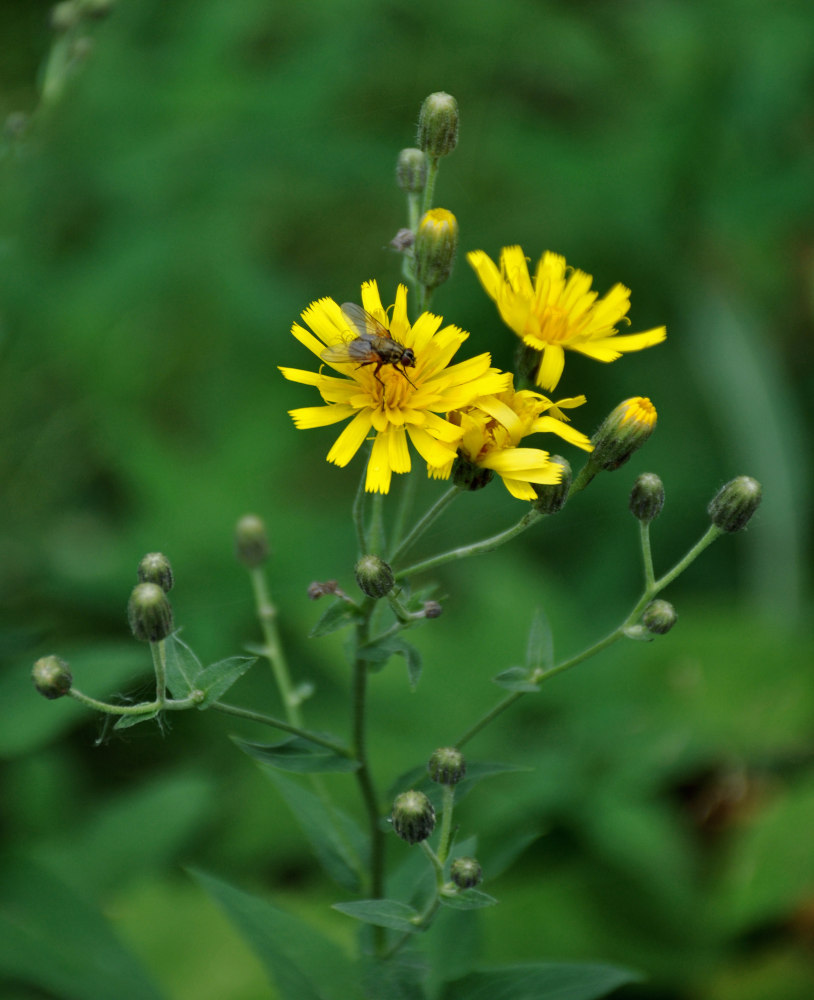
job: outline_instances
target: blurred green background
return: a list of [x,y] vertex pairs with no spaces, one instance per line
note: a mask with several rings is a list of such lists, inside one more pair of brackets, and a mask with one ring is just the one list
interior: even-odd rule
[[[472,333],[463,356],[490,349],[498,366],[511,367],[514,343],[465,262],[464,251],[520,243],[531,258],[550,248],[593,275],[601,293],[618,280],[632,288],[632,331],[667,324],[667,344],[605,367],[571,355],[559,393],[589,395],[574,423],[588,433],[621,398],[648,394],[659,409],[658,433],[631,462],[517,544],[439,577],[446,614],[416,635],[427,669],[413,695],[399,660],[373,680],[371,746],[381,787],[455,737],[499,696],[489,678],[522,659],[529,620],[543,606],[564,656],[604,634],[627,613],[639,586],[636,528],[625,501],[635,474],[656,470],[667,485],[667,505],[653,532],[657,571],[667,568],[705,528],[705,504],[723,481],[744,472],[764,482],[764,504],[745,534],[721,540],[668,591],[681,622],[658,643],[617,646],[523,703],[470,745],[471,757],[524,764],[529,770],[481,784],[459,809],[463,836],[477,832],[495,854],[501,829],[541,834],[509,872],[484,886],[502,902],[482,916],[479,949],[485,962],[597,958],[645,969],[649,982],[618,994],[650,1000],[803,1000],[814,993],[814,758],[809,516],[814,250],[814,8],[804,0],[503,3],[347,0],[297,5],[255,0],[120,0],[110,18],[87,27],[92,43],[60,100],[39,109],[38,84],[52,44],[47,2],[0,3],[0,115],[34,114],[23,135],[7,127],[0,194],[0,631],[5,896],[0,971],[9,998],[110,995],[69,987],[76,914],[102,912],[141,968],[171,1000],[270,996],[258,962],[181,866],[194,865],[273,899],[347,944],[356,929],[327,907],[341,895],[323,880],[277,792],[225,736],[269,737],[220,717],[180,712],[165,735],[146,725],[112,737],[74,702],[47,703],[30,688],[30,663],[52,651],[70,659],[77,685],[94,696],[138,695],[150,677],[149,651],[129,639],[124,609],[143,552],[165,550],[177,572],[173,603],[185,640],[211,662],[258,638],[249,584],[232,557],[232,524],[247,509],[266,517],[273,542],[272,585],[296,677],[317,683],[308,724],[345,735],[347,673],[340,640],[304,638],[322,609],[305,599],[309,581],[334,577],[351,588],[354,542],[348,511],[361,467],[339,470],[323,462],[335,429],[296,432],[285,410],[317,402],[312,391],[282,380],[276,365],[310,366],[309,357],[288,332],[312,299],[357,300],[360,282],[377,277],[385,303],[393,301],[401,263],[386,245],[406,219],[393,168],[399,148],[412,145],[420,101],[435,89],[453,93],[461,109],[460,147],[442,165],[435,203],[456,212],[462,237],[458,267],[432,308]],[[425,538],[426,552],[487,535],[518,518],[518,504],[497,485],[466,499]],[[261,665],[235,689],[235,700],[274,712],[271,682]],[[356,811],[356,788],[340,775],[336,795]]]

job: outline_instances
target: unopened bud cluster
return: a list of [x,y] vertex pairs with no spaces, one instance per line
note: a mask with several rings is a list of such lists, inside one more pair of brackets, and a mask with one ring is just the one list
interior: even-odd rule
[[137,571],[138,580],[142,583],[152,583],[158,585],[167,594],[174,586],[174,579],[171,564],[163,553],[156,552],[145,555],[140,562]]
[[394,583],[394,576],[391,567],[377,556],[370,554],[360,558],[355,567],[355,575],[358,586],[366,596],[376,599],[383,597],[392,590]]
[[663,483],[658,475],[651,473],[644,473],[637,478],[632,489],[629,500],[629,508],[632,514],[640,521],[645,524],[651,523],[660,513],[664,505],[665,495]]
[[406,148],[401,151],[397,160],[396,173],[397,183],[402,190],[408,193],[421,193],[426,185],[428,169],[427,157],[421,149],[413,148]]
[[450,869],[450,876],[453,883],[460,889],[464,890],[472,888],[478,885],[482,880],[482,869],[480,864],[475,858],[469,857],[461,857],[452,862]]
[[35,663],[32,672],[32,678],[37,691],[49,700],[53,700],[64,696],[70,691],[73,679],[67,662],[54,655],[39,658]]
[[466,773],[466,764],[464,756],[456,747],[444,747],[434,751],[428,762],[428,772],[430,777],[434,782],[445,785],[455,785],[464,778]]
[[157,583],[140,583],[133,589],[128,605],[128,620],[134,636],[141,641],[158,642],[167,638],[173,630],[173,614],[171,605],[163,589]]
[[254,569],[264,564],[269,555],[269,543],[265,523],[260,517],[252,514],[246,514],[238,521],[235,530],[235,553],[238,560],[249,569]]
[[436,159],[450,154],[456,147],[458,138],[459,116],[457,103],[452,96],[444,92],[437,92],[429,95],[424,101],[419,114],[417,138],[417,146],[430,157]]
[[651,602],[645,609],[642,616],[642,623],[649,632],[659,635],[665,634],[670,631],[677,621],[678,616],[672,604],[664,600],[658,599]]
[[416,844],[428,838],[433,832],[435,825],[435,811],[428,797],[422,792],[415,790],[411,790],[398,795],[394,802],[391,818],[394,830],[405,841],[410,844]]
[[722,531],[730,533],[744,529],[761,502],[762,488],[758,481],[748,476],[739,476],[728,483],[718,492],[708,506],[708,513],[713,524]]

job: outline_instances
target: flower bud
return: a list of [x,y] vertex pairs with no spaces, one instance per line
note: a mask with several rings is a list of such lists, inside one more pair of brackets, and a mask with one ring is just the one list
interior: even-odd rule
[[417,145],[431,157],[435,159],[448,155],[453,151],[457,143],[458,136],[459,116],[457,103],[452,96],[444,92],[430,94],[423,102],[419,116],[417,139]]
[[62,697],[68,693],[72,685],[72,676],[67,662],[54,655],[39,658],[35,663],[32,670],[32,678],[37,691],[50,700]]
[[259,568],[269,557],[269,545],[265,522],[259,517],[252,514],[246,514],[238,521],[235,530],[235,553],[238,560],[249,569]]
[[436,749],[431,756],[428,763],[429,776],[434,782],[445,785],[455,785],[464,778],[466,773],[466,765],[464,755],[455,746]]
[[390,566],[376,555],[365,555],[357,563],[355,567],[355,573],[357,584],[364,594],[371,598],[378,599],[385,596],[394,587],[394,576]]
[[657,599],[649,603],[642,614],[642,623],[650,633],[661,635],[666,634],[675,624],[678,617],[673,605],[665,600]]
[[532,502],[532,506],[542,514],[551,515],[558,513],[564,506],[567,500],[572,480],[572,470],[569,462],[564,457],[557,455],[550,455],[550,462],[559,465],[562,471],[560,482],[555,484],[531,484],[538,498]]
[[171,565],[166,556],[161,553],[149,553],[144,556],[139,564],[137,572],[138,578],[141,583],[153,583],[159,585],[165,593],[169,592],[175,584]]
[[608,416],[594,435],[591,442],[593,447],[590,461],[594,465],[606,471],[613,471],[628,461],[632,454],[644,444],[655,428],[657,417],[657,412],[651,401],[644,397],[634,397],[620,403]]
[[398,185],[403,191],[411,193],[419,193],[423,191],[426,184],[428,169],[427,157],[421,149],[413,148],[405,148],[399,154],[396,169],[396,176]]
[[454,262],[458,244],[458,224],[454,215],[448,210],[441,208],[433,208],[424,214],[420,222],[415,236],[414,251],[416,278],[424,286],[431,289],[436,288],[449,278]]
[[433,831],[435,824],[435,811],[428,797],[422,791],[410,790],[397,796],[394,802],[391,818],[395,832],[404,840],[410,844],[418,843],[428,838]]
[[128,617],[130,626],[134,636],[141,641],[159,642],[171,634],[173,626],[173,615],[170,603],[163,589],[157,583],[140,583],[133,589],[128,605]]
[[443,611],[442,605],[436,601],[431,600],[425,602],[423,608],[424,616],[429,619],[439,618]]
[[68,32],[78,24],[82,15],[79,4],[73,0],[63,0],[63,2],[58,3],[52,8],[50,16],[51,28],[56,32]]
[[482,870],[480,865],[476,859],[471,857],[462,857],[456,859],[452,864],[450,868],[450,876],[454,884],[460,889],[469,889],[474,887],[482,881]]
[[708,507],[708,513],[714,525],[724,532],[734,532],[743,530],[761,503],[762,491],[761,484],[752,477],[739,476],[723,486],[710,503]]
[[659,476],[652,473],[645,473],[637,477],[631,492],[629,500],[629,508],[631,512],[637,519],[645,524],[651,523],[660,513],[663,507],[665,496],[663,484]]
[[452,470],[452,478],[454,486],[473,492],[483,488],[491,482],[494,474],[492,470],[480,467],[472,462],[459,452],[454,462]]

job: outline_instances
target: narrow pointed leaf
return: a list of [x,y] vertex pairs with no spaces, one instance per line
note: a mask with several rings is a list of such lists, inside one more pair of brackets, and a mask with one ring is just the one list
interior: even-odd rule
[[510,691],[531,693],[539,691],[539,685],[528,681],[529,671],[524,668],[516,666],[508,669],[495,676],[492,680],[496,684]]
[[420,917],[418,911],[405,903],[393,900],[381,899],[372,899],[333,904],[333,908],[345,914],[363,922],[404,932],[416,932],[418,928],[412,919]]
[[641,980],[641,975],[630,970],[614,966],[586,963],[532,963],[495,968],[470,974],[448,985],[442,996],[443,1000],[597,1000],[623,985]]
[[264,767],[263,772],[273,782],[293,813],[317,858],[327,874],[343,887],[357,893],[361,883],[361,874],[367,841],[353,820],[336,807],[330,807],[322,799],[297,781],[283,776],[274,768]]
[[199,673],[196,684],[197,688],[205,692],[205,698],[198,706],[199,710],[204,710],[217,700],[241,677],[245,674],[256,661],[257,657],[239,657],[235,656],[222,660],[208,666]]
[[359,762],[320,745],[299,737],[292,737],[274,744],[265,744],[253,743],[233,736],[233,742],[244,752],[262,764],[271,767],[293,772],[304,773],[350,772],[359,769]]
[[155,719],[159,714],[158,709],[154,711],[139,715],[123,715],[119,717],[113,727],[114,729],[119,730],[131,727],[141,723]]
[[462,910],[479,909],[497,904],[498,900],[494,897],[482,891],[473,888],[462,891],[451,896],[441,896],[440,901],[443,905],[456,909]]
[[360,609],[344,600],[338,599],[326,610],[310,631],[309,636],[313,638],[326,635],[356,623],[363,619]]
[[199,688],[198,679],[204,669],[200,661],[191,649],[178,637],[177,633],[173,633],[165,641],[166,667],[167,686],[174,698],[181,699],[189,696],[191,692]]
[[526,665],[529,670],[536,670],[547,671],[554,665],[554,659],[553,638],[549,622],[542,609],[537,608],[530,627],[527,645]]
[[261,960],[283,1000],[359,1000],[361,995],[357,985],[360,974],[350,959],[332,942],[322,936],[314,926],[275,907],[264,899],[254,896],[201,872],[193,871],[193,876],[226,913]]

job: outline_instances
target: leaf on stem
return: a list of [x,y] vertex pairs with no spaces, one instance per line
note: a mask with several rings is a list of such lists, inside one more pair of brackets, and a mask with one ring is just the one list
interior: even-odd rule
[[412,690],[416,689],[422,670],[422,663],[421,654],[414,646],[398,636],[391,636],[385,639],[372,641],[359,649],[357,655],[362,659],[369,663],[374,670],[381,670],[393,655],[400,655],[404,657],[406,663],[409,683]]
[[529,963],[498,968],[472,973],[448,985],[442,996],[442,1000],[595,1000],[626,984],[641,981],[642,976],[634,971],[615,966],[587,963]]
[[419,928],[414,921],[420,916],[416,909],[400,901],[385,899],[372,899],[333,904],[332,908],[363,922],[404,932],[417,932]]
[[263,772],[273,783],[291,810],[322,867],[338,884],[352,892],[358,892],[361,882],[361,875],[367,847],[366,839],[354,821],[342,811],[296,781],[283,776],[274,767],[264,767]]
[[206,667],[198,676],[197,687],[206,693],[204,699],[198,706],[199,710],[203,710],[209,707],[223,695],[237,680],[245,674],[256,661],[256,657],[245,657],[233,656],[217,662]]
[[342,599],[339,599],[329,606],[309,632],[309,637],[314,638],[326,635],[362,621],[364,617],[360,608]]
[[167,686],[174,699],[181,699],[189,697],[193,691],[199,690],[205,692],[205,697],[198,705],[199,710],[204,710],[221,697],[256,661],[256,657],[231,657],[204,667],[194,652],[178,636],[176,632],[165,640]]
[[159,714],[158,709],[144,714],[136,715],[129,714],[120,716],[117,720],[113,727],[115,730],[119,730],[131,727],[143,722],[155,719]]
[[298,773],[317,773],[348,772],[356,770],[361,766],[358,761],[335,752],[329,748],[300,737],[292,737],[273,744],[264,744],[249,742],[233,735],[232,740],[242,751],[265,766]]
[[504,671],[492,678],[493,683],[507,690],[514,692],[533,693],[539,691],[539,684],[529,681],[530,671],[524,667],[515,666]]
[[549,622],[542,609],[538,608],[535,612],[530,628],[527,644],[526,659],[526,666],[529,672],[535,671],[544,672],[549,670],[554,664],[554,656],[553,637]]
[[[263,963],[282,1000],[351,1000],[359,996],[358,986],[359,970],[334,943],[323,936],[314,926],[273,906],[265,900],[247,893],[201,872],[193,871],[192,875],[226,913]],[[315,972],[319,973],[319,981],[316,985],[309,976]]]
[[486,893],[474,888],[470,888],[449,896],[441,894],[440,898],[440,902],[444,905],[454,909],[465,910],[478,909],[494,905],[498,903],[497,899]]

